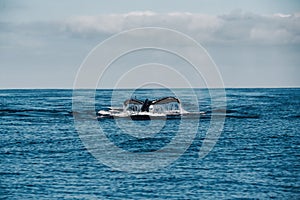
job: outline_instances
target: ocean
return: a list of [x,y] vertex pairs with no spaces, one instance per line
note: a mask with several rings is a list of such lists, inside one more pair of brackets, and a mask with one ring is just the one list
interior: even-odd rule
[[[7,199],[204,199],[267,199],[271,198],[286,199],[300,199],[300,88],[281,88],[279,89],[226,89],[226,115],[223,109],[211,105],[209,91],[205,89],[195,89],[198,105],[192,102],[187,89],[175,89],[176,93],[180,94],[183,108],[191,113],[195,107],[204,114],[200,118],[145,121],[147,120],[133,121],[126,119],[103,119],[95,118],[97,112],[110,106],[120,105],[129,95],[144,99],[175,95],[174,91],[163,89],[148,89],[138,90],[132,93],[128,90],[118,90],[113,99],[113,90],[96,90],[94,99],[85,100],[95,102],[94,109],[85,108],[90,117],[82,120],[76,118],[77,113],[72,106],[73,90],[54,89],[0,90],[0,199]],[[214,130],[221,133],[216,139],[215,143],[206,156],[199,158],[199,153],[211,124],[212,113],[219,113],[220,117],[224,117],[224,123],[221,130]],[[106,139],[91,141],[84,138],[98,138],[100,128]],[[106,141],[114,145],[113,151],[109,145],[99,143]],[[82,98],[87,93],[92,91],[82,90]],[[173,145],[167,152],[163,147]],[[99,130],[89,123],[98,125]],[[122,151],[120,155],[114,148]],[[143,135],[134,135],[137,131]],[[79,130],[76,124],[81,124]],[[92,135],[82,133],[86,131]],[[102,148],[99,152],[96,147]]]

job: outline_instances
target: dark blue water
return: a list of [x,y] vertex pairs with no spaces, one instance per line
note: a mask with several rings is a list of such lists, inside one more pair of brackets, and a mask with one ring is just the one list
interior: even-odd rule
[[[177,159],[169,165],[157,170],[145,173],[134,173],[116,170],[105,165],[90,153],[80,138],[79,134],[74,125],[74,117],[72,109],[72,90],[0,90],[0,198],[15,199],[123,199],[127,198],[134,199],[223,199],[246,198],[256,199],[265,198],[300,199],[300,89],[227,89],[227,114],[221,135],[214,147],[204,159],[198,159],[198,153],[210,122],[210,114],[214,108],[210,106],[211,101],[206,90],[197,90],[200,110],[208,113],[199,120],[191,119],[187,123],[193,124],[200,122],[195,137],[186,151]],[[179,130],[180,120],[174,120],[164,121],[163,127],[159,133],[151,135],[147,138],[138,138],[127,134],[119,128],[115,120],[98,120],[99,124],[103,129],[108,139],[120,148],[132,153],[155,152],[167,145],[173,140]],[[111,105],[111,90],[98,90],[96,97],[96,107],[97,111]],[[142,90],[137,95],[146,97],[168,95],[171,91],[161,90]],[[127,128],[134,131],[134,125],[149,127],[149,121],[135,121]],[[179,90],[183,96],[182,101],[184,109],[190,110],[189,96],[184,97],[185,91]],[[112,157],[121,161],[122,157]],[[121,94],[120,103],[124,100]],[[123,90],[124,98],[127,90]],[[120,120],[123,125],[128,123]]]

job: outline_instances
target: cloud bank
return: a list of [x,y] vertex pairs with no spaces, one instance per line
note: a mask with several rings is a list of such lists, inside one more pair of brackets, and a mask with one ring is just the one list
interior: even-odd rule
[[239,11],[234,11],[228,14],[217,16],[194,13],[180,12],[175,12],[163,14],[149,11],[133,12],[123,14],[112,14],[93,16],[78,16],[67,19],[61,25],[61,30],[85,37],[92,37],[101,34],[114,34],[124,30],[141,27],[165,27],[186,33],[193,37],[200,42],[236,42],[253,43],[280,44],[300,43],[300,14],[283,14],[279,13],[271,15],[261,15]]
[[[0,17],[0,70],[0,85],[4,88],[33,87],[71,87],[78,68],[88,53],[98,44],[112,35],[128,29],[146,27],[161,27],[173,29],[184,33],[196,40],[206,48],[220,69],[227,87],[252,87],[299,86],[299,77],[300,25],[300,13],[277,13],[268,15],[256,14],[237,10],[230,13],[221,15],[211,15],[196,13],[181,12],[159,13],[148,11],[142,11],[119,14],[110,14],[83,16],[75,16],[58,20],[50,19],[46,20],[38,19],[27,21],[15,21]],[[144,56],[140,62],[144,62],[148,57]],[[132,59],[127,61],[130,64],[137,59]],[[175,40],[174,45],[179,45]]]
[[33,48],[42,47],[46,45],[52,45],[53,41],[76,39],[84,38],[85,42],[94,40],[100,41],[107,38],[112,35],[128,29],[146,27],[161,27],[168,28],[185,33],[201,43],[224,44],[236,44],[240,45],[244,44],[257,45],[273,45],[300,44],[300,13],[288,14],[279,13],[271,15],[263,15],[244,12],[237,10],[227,14],[217,16],[204,14],[183,12],[159,13],[148,11],[131,12],[123,14],[109,14],[93,16],[74,16],[67,19],[62,19],[59,21],[34,21],[25,23],[9,22],[0,19],[0,41],[2,50],[6,48]]

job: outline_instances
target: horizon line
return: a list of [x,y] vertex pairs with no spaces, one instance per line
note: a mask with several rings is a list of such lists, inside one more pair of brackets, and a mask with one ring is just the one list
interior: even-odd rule
[[0,90],[130,90],[135,89],[133,90],[142,89],[295,89],[300,88],[300,86],[270,86],[266,87],[262,86],[258,86],[256,87],[213,87],[210,88],[204,87],[191,88],[177,87],[166,88],[160,87],[156,87],[138,88],[132,88],[128,87],[120,88],[71,88],[58,87],[56,88],[52,87],[46,88],[48,87],[38,88],[29,88],[31,87],[25,88],[0,88]]

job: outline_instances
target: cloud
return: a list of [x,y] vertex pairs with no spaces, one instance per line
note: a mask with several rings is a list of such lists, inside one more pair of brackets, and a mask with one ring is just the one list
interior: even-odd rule
[[233,42],[256,43],[279,44],[300,43],[300,14],[287,14],[277,13],[273,15],[261,15],[250,13],[245,13],[241,11],[234,11],[228,14],[217,16],[195,13],[181,12],[165,13],[165,14],[148,11],[139,11],[137,12],[131,12],[123,14],[112,14],[93,16],[78,16],[67,19],[61,24],[64,30],[80,36],[91,36],[101,34],[114,34],[124,30],[141,27],[147,27],[151,26],[168,28],[183,32],[193,37],[200,42]]
[[[28,21],[10,20],[6,18],[0,18],[0,67],[7,78],[2,80],[2,88],[10,84],[15,85],[15,71],[27,75],[17,83],[27,82],[33,75],[49,81],[48,86],[53,79],[58,84],[57,73],[61,74],[61,69],[66,69],[66,75],[61,77],[61,83],[68,79],[71,86],[77,68],[88,53],[93,47],[110,36],[124,30],[143,27],[163,27],[173,29],[187,34],[205,46],[222,70],[225,82],[231,86],[263,86],[282,85],[286,86],[293,85],[299,86],[299,80],[297,76],[299,69],[300,19],[300,13],[276,13],[272,15],[263,15],[244,12],[238,10],[220,16],[196,13],[182,12],[158,13],[150,11],[139,11],[120,14],[109,14],[86,16],[75,16],[57,21],[53,19]],[[128,60],[129,66],[134,62],[145,62],[147,58],[152,59],[156,58],[145,53],[145,57]],[[183,49],[188,47],[180,46],[180,42],[171,43]],[[170,66],[178,63],[170,57]],[[126,46],[126,42],[131,43],[132,41],[122,41],[122,46]],[[162,55],[159,59],[166,62],[166,57]],[[191,54],[195,53],[192,49],[188,49]],[[157,38],[163,40],[166,36]],[[116,48],[121,48],[118,42]],[[134,41],[138,40],[134,36]]]
[[64,26],[64,30],[77,34],[84,36],[89,35],[93,35],[101,33],[108,34],[114,34],[124,30],[135,28],[144,27],[162,27],[169,28],[188,33],[195,33],[199,38],[203,39],[210,39],[210,35],[215,31],[216,31],[220,24],[220,19],[214,16],[204,15],[200,14],[184,13],[176,12],[164,14],[160,14],[149,11],[143,12],[133,12],[122,14],[113,14],[94,16],[77,16],[66,20]]
[[196,13],[182,12],[160,13],[149,11],[139,11],[120,14],[107,14],[92,16],[76,16],[58,21],[35,21],[23,23],[17,23],[0,21],[0,40],[2,47],[10,45],[11,46],[16,45],[16,47],[25,46],[39,46],[47,44],[51,40],[57,40],[57,38],[83,38],[86,42],[94,40],[100,41],[112,35],[128,29],[144,27],[161,27],[173,29],[187,34],[201,43],[228,44],[245,44],[258,45],[265,44],[269,45],[288,44],[300,44],[300,13],[289,14],[277,13],[270,15],[262,15],[244,12],[236,10],[230,13],[218,16]]

